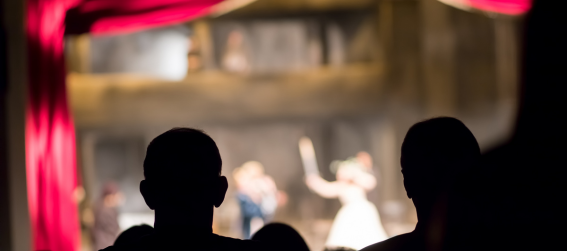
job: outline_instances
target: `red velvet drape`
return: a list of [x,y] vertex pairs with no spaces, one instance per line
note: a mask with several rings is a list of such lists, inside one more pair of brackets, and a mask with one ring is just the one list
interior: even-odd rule
[[69,251],[78,250],[80,245],[80,233],[77,208],[77,204],[73,196],[77,185],[75,134],[73,122],[68,103],[65,82],[66,77],[63,46],[66,23],[71,33],[95,32],[99,34],[131,31],[183,22],[208,13],[211,7],[223,0],[62,0],[27,0],[26,11],[26,28],[28,55],[28,104],[26,113],[26,163],[29,212],[32,226],[33,250]]
[[30,216],[32,227],[33,250],[58,250],[65,251],[78,250],[80,233],[76,203],[73,197],[73,192],[76,187],[76,170],[75,133],[67,102],[65,82],[66,77],[63,50],[64,18],[65,12],[75,0],[27,0],[27,22],[26,27],[28,55],[28,101],[26,119],[26,156],[28,199]]
[[465,7],[491,12],[509,15],[520,15],[526,13],[531,7],[533,0],[438,0],[455,6],[467,6]]
[[137,31],[143,29],[184,22],[209,13],[210,7],[224,0],[83,0],[79,5],[69,10],[67,14],[66,23],[66,34],[77,34],[89,32],[93,34],[100,34],[119,33]]
[[487,11],[505,14],[512,15],[517,15],[522,14],[527,12],[531,7],[532,0],[468,0],[471,7],[482,10]]

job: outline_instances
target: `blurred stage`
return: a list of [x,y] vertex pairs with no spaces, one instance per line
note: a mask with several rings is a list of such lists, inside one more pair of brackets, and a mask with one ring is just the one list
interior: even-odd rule
[[[414,1],[307,1],[314,4],[301,4],[297,1],[259,0],[222,16],[202,18],[185,24],[114,36],[71,36],[67,38],[66,49],[69,97],[75,121],[82,179],[87,195],[80,206],[82,211],[90,211],[101,197],[102,188],[107,181],[115,181],[125,197],[118,209],[121,229],[140,223],[153,224],[153,217],[138,191],[139,182],[143,179],[142,164],[147,144],[157,135],[173,127],[186,126],[202,129],[217,142],[223,161],[223,175],[228,176],[230,188],[224,204],[215,211],[214,231],[225,236],[242,237],[239,210],[232,170],[251,160],[260,161],[279,189],[287,194],[288,202],[277,209],[273,221],[288,223],[299,230],[313,250],[322,250],[334,218],[341,206],[337,199],[325,199],[310,191],[305,183],[298,141],[304,135],[312,139],[322,177],[332,182],[336,178],[329,168],[333,161],[347,159],[362,151],[368,152],[374,160],[372,168],[378,184],[367,196],[378,209],[384,229],[391,236],[411,231],[417,220],[414,207],[405,194],[399,166],[400,148],[403,137],[412,124],[426,118],[443,115],[458,117],[471,129],[484,151],[509,136],[516,109],[518,27],[522,17],[492,16],[464,11],[432,0]],[[90,250],[89,230],[91,222],[82,218],[84,250]]]

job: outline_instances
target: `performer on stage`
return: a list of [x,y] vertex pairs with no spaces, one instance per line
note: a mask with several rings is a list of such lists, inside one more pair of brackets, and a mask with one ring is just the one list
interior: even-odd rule
[[92,231],[92,236],[94,243],[95,250],[99,250],[112,245],[120,233],[120,228],[118,220],[118,207],[122,200],[122,195],[116,183],[112,182],[108,182],[104,185],[101,199],[98,201],[94,209],[94,223]]
[[230,72],[242,73],[246,73],[250,70],[250,66],[244,43],[244,38],[243,34],[239,31],[233,30],[235,31],[230,32],[228,38],[225,51],[222,60],[222,67],[226,70]]
[[[331,164],[331,171],[336,172],[336,181],[332,182],[327,181],[320,177],[319,173],[314,171],[312,166],[316,164],[313,150],[306,150],[312,147],[311,141],[305,138],[300,141],[300,149],[306,168],[306,184],[313,191],[325,198],[339,198],[343,206],[339,211],[336,216],[326,242],[327,249],[346,248],[352,248],[358,250],[374,243],[387,239],[388,237],[381,223],[379,214],[375,206],[367,200],[366,193],[376,187],[376,179],[372,173],[372,160],[369,154],[365,152],[358,153],[356,157],[348,159],[344,161],[336,161]],[[310,152],[313,152],[313,156],[310,156]]]
[[236,182],[236,186],[238,190],[237,197],[241,209],[242,225],[242,233],[244,239],[249,239],[251,234],[255,232],[272,219],[278,206],[285,204],[287,196],[284,192],[278,191],[275,183],[271,177],[265,174],[262,164],[256,161],[249,161],[233,171],[233,176]]

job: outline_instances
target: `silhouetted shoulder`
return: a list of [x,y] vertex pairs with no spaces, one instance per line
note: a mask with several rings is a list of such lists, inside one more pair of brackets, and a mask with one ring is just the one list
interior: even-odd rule
[[[276,248],[270,248],[263,243],[258,241],[236,239],[212,234],[210,241],[206,246],[206,250],[217,251],[254,251],[275,250],[279,250]],[[125,246],[111,246],[101,250],[102,251],[154,251],[163,250],[164,245],[161,245],[155,235],[147,235],[136,244]],[[188,237],[186,245],[187,246],[175,248],[181,250],[185,249],[194,250],[200,250],[204,248],[203,243],[197,244]]]
[[109,246],[109,247],[99,250],[100,251],[116,251],[121,250],[113,246]]
[[388,239],[384,241],[373,244],[362,249],[359,251],[400,251],[413,250],[411,251],[418,250],[414,247],[411,233],[407,233],[405,234],[399,235]]
[[127,251],[134,250],[138,250],[140,249],[134,246],[126,246],[128,247],[122,246],[109,246],[109,247],[99,250],[100,251]]
[[104,249],[100,250],[101,251],[146,251],[159,250],[159,245],[156,240],[155,234],[151,234],[140,238],[137,242],[126,245],[116,246],[110,246]]
[[244,240],[221,236],[213,234],[212,242],[214,243],[212,250],[219,251],[227,250],[236,251],[256,251],[273,250],[273,248],[269,249],[265,244],[259,241],[249,240]]

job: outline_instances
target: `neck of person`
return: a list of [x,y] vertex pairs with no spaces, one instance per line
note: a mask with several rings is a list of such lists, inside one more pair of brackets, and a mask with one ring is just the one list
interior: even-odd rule
[[154,228],[157,234],[166,238],[173,239],[177,239],[181,241],[185,241],[190,238],[197,240],[203,240],[211,235],[212,231],[213,211],[213,206],[196,207],[195,206],[189,207],[160,208],[155,210],[155,219]]
[[421,201],[417,202],[414,200],[417,212],[417,224],[411,235],[415,238],[414,243],[422,247],[426,250],[435,251],[443,250],[445,244],[445,240],[447,227],[447,221],[446,217],[447,213],[447,206],[442,198],[436,198],[432,200]]
[[439,250],[443,242],[446,235],[448,206],[447,203],[447,194],[444,193],[437,196],[423,200],[413,200],[417,211],[418,221],[414,233],[422,237],[428,242],[427,245],[434,248],[431,250]]

